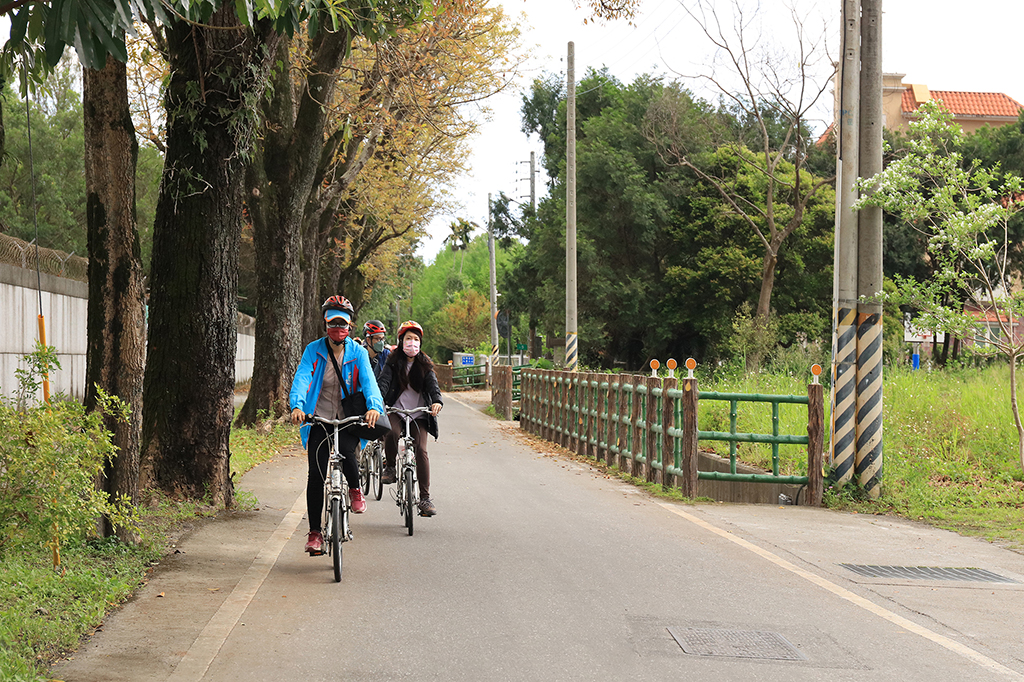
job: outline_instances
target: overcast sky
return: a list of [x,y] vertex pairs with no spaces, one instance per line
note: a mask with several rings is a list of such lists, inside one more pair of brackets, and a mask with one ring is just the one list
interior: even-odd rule
[[[628,84],[640,73],[660,73],[669,78],[700,72],[712,54],[709,44],[676,0],[642,0],[641,9],[633,22],[586,23],[587,10],[574,8],[572,0],[502,0],[508,15],[523,15],[524,42],[533,55],[519,87],[489,101],[494,114],[472,143],[472,174],[459,180],[455,195],[464,207],[460,212],[435,219],[429,227],[430,236],[421,244],[420,253],[429,261],[435,257],[448,231],[448,224],[458,215],[485,226],[488,194],[503,191],[516,199],[529,195],[527,164],[531,150],[536,152],[539,161],[542,150],[539,140],[521,134],[519,113],[521,91],[534,77],[547,73],[564,74],[567,42],[574,41],[577,80],[590,68],[608,67],[613,76]],[[1024,75],[1019,60],[1020,22],[1024,8],[1017,0],[975,0],[969,3],[950,0],[883,0],[883,70],[906,74],[904,82],[925,84],[932,89],[1005,93],[1024,103]],[[835,55],[840,0],[804,1],[797,10],[815,25],[829,24],[829,50]],[[787,0],[764,0],[760,6],[770,39],[788,39],[793,35]],[[538,195],[544,191],[542,182],[538,182]],[[719,0],[719,8],[729,5],[725,0]],[[692,89],[695,83],[683,80]]]

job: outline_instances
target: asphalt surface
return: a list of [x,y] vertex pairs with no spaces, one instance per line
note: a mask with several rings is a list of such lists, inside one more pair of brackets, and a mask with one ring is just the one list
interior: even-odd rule
[[[309,558],[303,553],[305,458],[296,448],[247,474],[240,484],[260,499],[259,511],[230,513],[195,530],[155,570],[147,586],[51,674],[68,682],[136,680],[613,680],[1024,680],[1024,555],[909,521],[792,506],[686,505],[658,500],[519,432],[518,427],[485,417],[469,395],[449,395],[441,419],[441,439],[429,444],[437,517],[416,519],[414,536],[408,537],[388,488],[353,524],[355,539],[344,547],[344,579],[334,584],[328,557]],[[843,564],[982,569],[990,581],[861,576]]]

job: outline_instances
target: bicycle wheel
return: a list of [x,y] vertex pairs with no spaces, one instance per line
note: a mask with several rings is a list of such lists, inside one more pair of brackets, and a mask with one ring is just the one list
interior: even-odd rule
[[414,497],[413,488],[414,484],[412,471],[409,469],[404,470],[404,486],[405,506],[404,510],[405,516],[405,524],[408,530],[408,535],[413,536],[414,515]]
[[362,491],[364,495],[369,495],[371,486],[372,464],[373,455],[372,450],[373,445],[370,443],[360,452],[359,465],[359,472]]
[[331,499],[330,504],[330,545],[333,561],[334,578],[336,582],[340,582],[342,573],[342,548],[341,541],[342,525],[340,504],[340,500],[336,497]]
[[375,497],[377,501],[381,500],[383,492],[383,486],[382,477],[384,465],[384,459],[383,446],[378,440],[374,445],[373,451],[371,455],[373,462],[373,484],[375,488]]

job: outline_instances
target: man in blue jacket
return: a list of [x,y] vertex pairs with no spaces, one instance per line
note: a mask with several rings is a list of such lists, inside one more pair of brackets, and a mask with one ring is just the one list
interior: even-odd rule
[[[331,296],[322,305],[327,335],[309,344],[305,349],[290,390],[290,403],[293,423],[300,424],[306,415],[316,415],[326,419],[341,419],[347,416],[342,406],[343,397],[360,391],[366,399],[365,422],[374,430],[384,407],[366,349],[349,337],[354,311],[350,302],[342,296]],[[321,521],[324,498],[324,477],[329,456],[328,438],[333,435],[334,426],[314,423],[303,425],[300,431],[302,442],[308,453],[307,508],[310,529],[305,549],[311,556],[322,554],[324,550]],[[349,487],[353,513],[365,512],[366,504],[360,488],[356,450],[360,437],[351,429],[344,429],[338,434],[339,448],[343,458],[342,469]],[[384,434],[386,430],[382,423],[379,427]]]

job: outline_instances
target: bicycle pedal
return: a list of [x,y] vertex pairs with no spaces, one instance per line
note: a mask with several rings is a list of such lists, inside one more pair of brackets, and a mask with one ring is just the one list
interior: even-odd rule
[[322,551],[312,551],[308,552],[309,556],[311,557],[318,556],[322,556],[326,554],[326,552],[321,550]]

